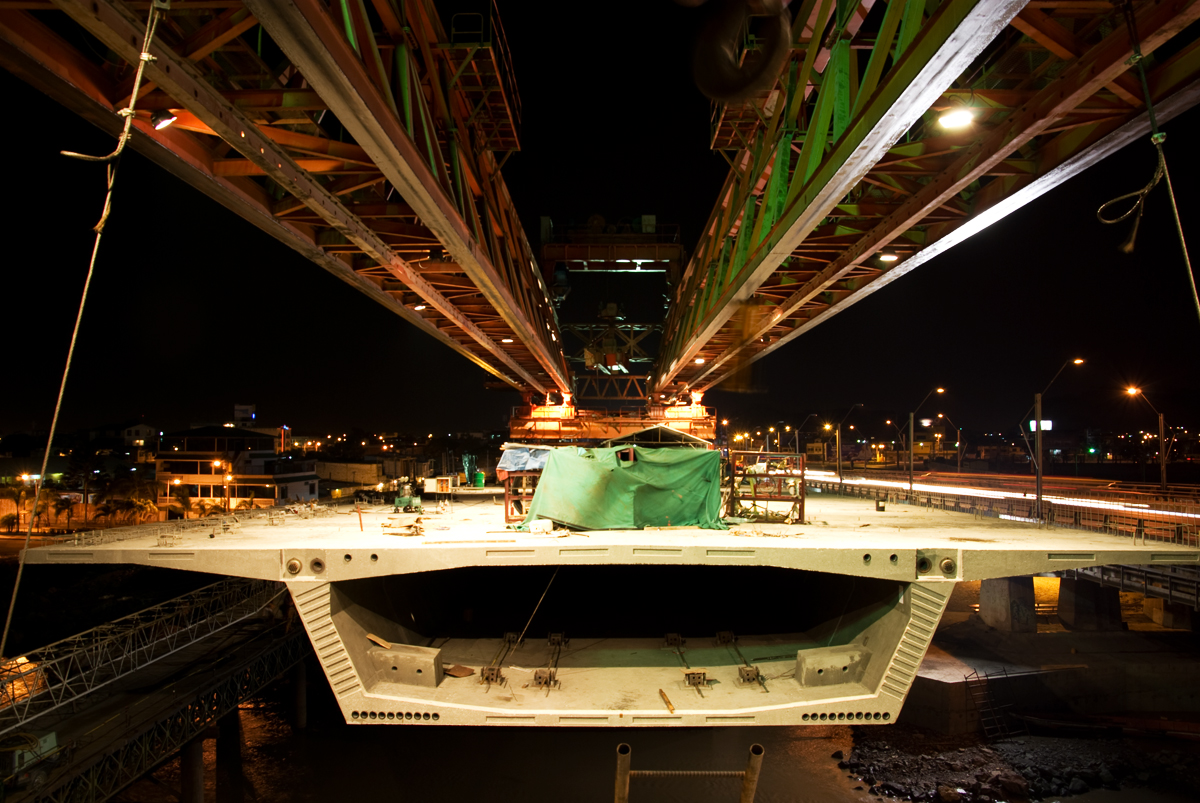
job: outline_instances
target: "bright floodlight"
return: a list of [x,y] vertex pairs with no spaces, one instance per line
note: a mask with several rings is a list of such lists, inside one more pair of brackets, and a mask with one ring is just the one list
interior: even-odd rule
[[422,311],[426,309],[426,305],[424,304],[418,304],[413,307],[414,311]]
[[880,251],[878,257],[879,260],[883,262],[893,262],[898,260],[900,256],[892,249],[888,248]]
[[1140,393],[1140,389],[1136,387],[1130,387],[1125,390],[1130,395],[1136,395]]
[[952,129],[963,128],[970,125],[973,120],[973,115],[970,109],[961,107],[943,113],[938,119],[940,125],[945,128]]
[[940,387],[936,389],[936,392],[940,394],[945,392],[945,389]]
[[163,110],[155,111],[151,117],[152,126],[157,130],[162,130],[176,121],[177,116],[168,110]]
[[705,359],[701,357],[697,357],[694,361],[695,365],[702,365],[705,363]]
[[1077,365],[1084,364],[1085,360],[1081,358],[1077,358],[1073,360],[1073,363]]

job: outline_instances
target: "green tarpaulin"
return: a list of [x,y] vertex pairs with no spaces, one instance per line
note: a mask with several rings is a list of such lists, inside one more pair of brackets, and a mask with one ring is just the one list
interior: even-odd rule
[[[554,449],[550,455],[521,528],[525,529],[535,519],[548,519],[571,528],[587,530],[638,529],[657,526],[696,526],[709,529],[727,529],[720,519],[720,452],[688,449],[624,447],[585,449]],[[634,460],[620,459],[632,452]]]

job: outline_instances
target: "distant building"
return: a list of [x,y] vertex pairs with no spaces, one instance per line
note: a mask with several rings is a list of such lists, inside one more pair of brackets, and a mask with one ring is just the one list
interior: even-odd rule
[[155,463],[158,480],[166,484],[166,495],[158,499],[160,509],[169,509],[172,503],[171,493],[178,487],[185,486],[193,501],[202,500],[210,504],[221,504],[231,510],[239,507],[268,507],[273,505],[277,497],[275,467],[278,457],[275,451],[275,438],[268,434],[226,426],[207,426],[163,435]]
[[275,463],[275,482],[277,490],[277,498],[280,503],[291,501],[313,501],[319,498],[320,488],[320,479],[315,471],[316,459],[306,459],[282,458]]

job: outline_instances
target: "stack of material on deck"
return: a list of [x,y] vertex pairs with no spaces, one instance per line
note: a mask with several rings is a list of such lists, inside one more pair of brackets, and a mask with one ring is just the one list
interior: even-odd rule
[[640,529],[647,527],[688,526],[710,529],[727,529],[720,519],[720,452],[685,449],[627,447],[623,448],[556,449],[551,452],[522,528],[537,519],[548,519],[570,528],[585,530]]

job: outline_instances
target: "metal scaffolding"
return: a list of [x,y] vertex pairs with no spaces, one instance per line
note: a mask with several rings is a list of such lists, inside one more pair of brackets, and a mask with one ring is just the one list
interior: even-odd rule
[[234,624],[253,616],[285,592],[278,582],[230,578],[8,660],[0,670],[0,736],[27,727],[33,719],[80,700],[87,695]]

